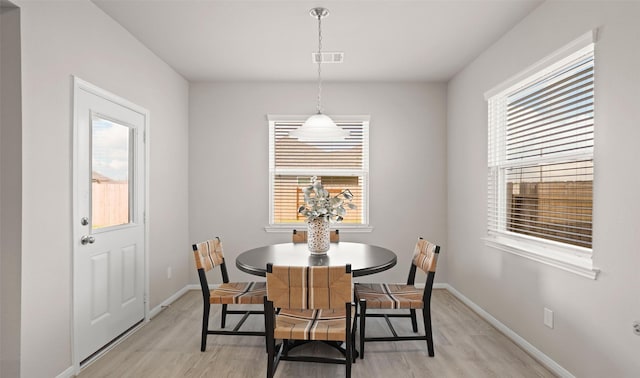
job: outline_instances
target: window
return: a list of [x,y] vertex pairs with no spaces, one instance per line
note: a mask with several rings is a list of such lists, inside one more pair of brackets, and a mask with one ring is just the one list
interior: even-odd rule
[[340,127],[349,130],[350,136],[343,141],[321,142],[302,142],[289,136],[289,132],[301,126],[305,119],[299,117],[269,116],[269,134],[270,226],[289,226],[303,224],[305,219],[296,212],[305,200],[301,190],[308,185],[312,177],[317,176],[329,192],[339,193],[342,189],[349,189],[354,195],[353,203],[358,207],[354,210],[350,210],[340,225],[340,229],[368,226],[368,124],[368,117],[351,117],[333,118]]
[[545,253],[568,252],[570,256],[586,257],[590,260],[592,241],[592,231],[594,119],[594,43],[589,44],[536,72],[488,98],[489,114],[488,153],[488,239],[519,243],[520,247],[544,248]]

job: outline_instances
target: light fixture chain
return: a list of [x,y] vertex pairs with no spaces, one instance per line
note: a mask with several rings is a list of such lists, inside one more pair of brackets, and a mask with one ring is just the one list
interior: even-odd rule
[[318,72],[318,87],[317,112],[318,114],[322,113],[321,98],[322,89],[321,66],[322,57],[321,53],[322,49],[322,36],[321,21],[322,17],[321,14],[318,14],[318,54],[317,58]]
[[316,7],[309,10],[310,15],[318,20],[318,49],[317,53],[312,53],[317,64],[318,76],[317,114],[312,115],[298,128],[289,132],[289,136],[303,142],[329,142],[345,140],[350,135],[349,131],[344,129],[339,126],[328,116],[322,113],[322,62],[322,24],[321,19],[330,13],[327,9],[320,7]]

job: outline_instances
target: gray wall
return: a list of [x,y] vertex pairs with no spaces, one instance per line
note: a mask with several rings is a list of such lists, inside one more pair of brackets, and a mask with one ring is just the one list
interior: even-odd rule
[[5,377],[19,376],[21,296],[21,246],[22,178],[21,69],[20,64],[20,10],[8,2],[0,0],[0,173],[0,376]]
[[[323,104],[326,114],[355,115],[370,114],[370,222],[374,229],[371,233],[342,233],[341,240],[369,242],[390,248],[398,254],[398,263],[395,269],[370,277],[362,277],[361,282],[368,279],[406,281],[411,254],[418,235],[443,244],[443,263],[436,277],[440,282],[445,280],[446,233],[445,108],[446,90],[443,84],[363,83],[324,83],[323,88]],[[268,223],[268,133],[267,114],[307,114],[314,111],[317,87],[316,83],[195,83],[190,86],[189,173],[190,237],[193,242],[216,236],[222,237],[227,258],[231,263],[242,250],[270,243],[291,241],[289,233],[265,233],[264,228]],[[245,280],[251,277],[237,270],[232,262],[230,267],[232,277]],[[192,281],[196,279],[194,267]]]
[[[640,58],[640,22],[640,2],[574,2],[545,2],[454,78],[448,85],[448,249],[448,281],[454,287],[577,377],[636,376],[640,370],[640,338],[632,333],[631,321],[640,319],[640,283],[638,246],[640,242],[640,203],[635,200],[640,182],[635,163],[640,162],[640,122],[638,62]],[[593,264],[602,270],[597,280],[591,280],[551,267],[487,247],[482,242],[486,227],[487,157],[487,105],[483,97],[484,92],[506,80],[596,26],[600,31],[596,49],[596,109]],[[555,314],[555,329],[543,326],[543,307],[551,308]]]
[[[71,366],[72,264],[71,164],[72,150],[72,74],[143,107],[150,111],[149,211],[148,218],[150,233],[148,241],[149,261],[150,305],[153,308],[188,284],[189,276],[188,220],[187,209],[188,83],[119,25],[89,1],[49,2],[20,1],[22,18],[23,112],[23,176],[22,303],[21,373],[23,377],[49,377],[68,372]],[[166,272],[168,266],[173,267],[173,277],[169,281]]]

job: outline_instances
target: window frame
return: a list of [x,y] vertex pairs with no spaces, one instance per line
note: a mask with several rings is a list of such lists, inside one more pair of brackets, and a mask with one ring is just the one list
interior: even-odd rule
[[[565,65],[567,60],[576,56],[588,49],[593,49],[594,61],[596,52],[595,45],[597,30],[593,30],[588,32],[506,81],[485,93],[485,99],[488,103],[488,159],[487,163],[488,171],[487,182],[489,186],[496,185],[493,189],[488,188],[487,201],[492,190],[496,196],[497,215],[506,219],[506,185],[505,170],[509,168],[508,164],[496,164],[491,160],[497,158],[492,154],[492,138],[505,138],[504,130],[499,130],[498,126],[501,122],[495,119],[496,114],[491,107],[494,100],[511,93],[524,86],[559,69]],[[529,236],[520,233],[508,231],[505,227],[499,226],[497,231],[487,223],[487,235],[483,239],[486,245],[495,249],[523,257],[595,280],[600,270],[593,267],[593,248],[586,248],[542,238]],[[587,158],[593,160],[594,155],[592,151],[588,153],[578,153],[564,157],[570,160],[577,160]],[[491,216],[492,209],[488,205],[487,216]],[[525,167],[530,162],[522,162]]]
[[290,169],[278,170],[275,166],[275,124],[281,122],[298,122],[302,124],[309,116],[301,115],[267,115],[269,138],[268,151],[269,156],[268,179],[269,198],[268,223],[265,227],[265,232],[290,232],[294,229],[304,227],[305,223],[274,223],[274,191],[275,175],[285,173],[289,175],[345,176],[350,174],[354,176],[362,176],[363,183],[362,214],[362,223],[358,224],[348,223],[335,223],[331,225],[332,230],[338,228],[342,232],[370,232],[374,229],[369,222],[369,131],[370,115],[353,115],[331,116],[337,124],[344,123],[362,123],[363,141],[363,169],[355,169],[345,174],[345,170],[315,169],[311,172],[305,169]]

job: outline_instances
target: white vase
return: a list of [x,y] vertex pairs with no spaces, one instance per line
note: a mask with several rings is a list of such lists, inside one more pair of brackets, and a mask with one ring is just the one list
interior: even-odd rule
[[307,242],[309,251],[313,254],[326,254],[330,246],[330,225],[329,221],[323,218],[318,218],[307,222],[308,228]]

